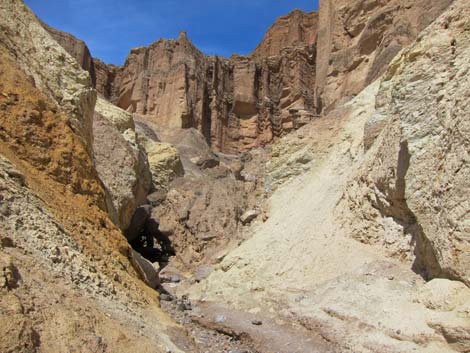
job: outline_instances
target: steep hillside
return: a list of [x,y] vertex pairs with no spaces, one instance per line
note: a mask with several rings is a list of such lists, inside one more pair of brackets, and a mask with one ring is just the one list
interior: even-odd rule
[[[94,167],[91,152],[91,123],[95,101],[90,78],[66,52],[49,36],[22,2],[14,0],[1,2],[0,81],[0,202],[0,263],[2,276],[0,282],[0,318],[2,329],[0,352],[34,352],[97,351],[128,352],[138,345],[140,352],[180,351],[168,337],[179,330],[158,307],[158,295],[141,280],[143,273],[125,238],[108,217],[105,191]],[[45,59],[54,65],[47,65],[48,73],[44,72],[42,63]],[[139,319],[145,314],[145,322]]]

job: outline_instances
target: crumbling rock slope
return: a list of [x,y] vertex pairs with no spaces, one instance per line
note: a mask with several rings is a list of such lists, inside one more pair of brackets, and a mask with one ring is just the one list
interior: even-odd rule
[[[171,341],[169,335],[179,330],[158,308],[158,295],[142,281],[143,271],[133,258],[131,249],[121,231],[112,223],[107,212],[106,193],[95,169],[92,157],[92,121],[95,102],[95,96],[88,73],[52,39],[24,4],[17,0],[6,0],[0,4],[1,33],[0,50],[0,272],[0,319],[2,330],[0,348],[1,352],[63,352],[67,351],[128,352],[138,346],[140,351],[149,352],[181,351]],[[147,312],[145,322],[138,322],[143,313]]]

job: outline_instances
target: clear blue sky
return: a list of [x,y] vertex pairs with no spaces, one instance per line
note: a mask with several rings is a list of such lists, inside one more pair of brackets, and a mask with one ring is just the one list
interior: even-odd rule
[[26,4],[43,20],[51,26],[73,34],[87,43],[93,55],[109,63],[122,64],[131,48],[149,44],[161,38],[176,38],[180,30],[186,30],[189,37],[201,51],[212,55],[229,56],[233,53],[246,54],[252,51],[261,40],[264,34],[277,17],[288,13],[296,7],[306,11],[318,9],[318,0],[25,0]]

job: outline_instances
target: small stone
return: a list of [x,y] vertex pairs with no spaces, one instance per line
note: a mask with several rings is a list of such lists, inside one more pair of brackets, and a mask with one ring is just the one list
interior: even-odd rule
[[250,210],[246,212],[240,217],[240,221],[245,225],[250,223],[259,215],[259,211],[255,210]]
[[8,237],[3,237],[5,238],[0,238],[0,246],[3,248],[14,248],[15,246],[15,245],[12,239]]
[[173,283],[177,283],[181,282],[181,280],[180,276],[179,276],[175,274],[174,274],[170,276],[170,282]]
[[205,234],[207,235],[203,235],[201,238],[201,240],[206,242],[210,241],[217,238],[215,237],[217,236],[210,234]]
[[258,326],[262,325],[262,321],[258,320],[252,320],[251,324],[252,323],[254,325]]
[[223,315],[217,315],[215,318],[215,322],[218,323],[222,323],[226,321],[226,317]]
[[11,211],[9,207],[5,202],[4,204],[0,205],[0,214],[6,217],[9,217],[11,215]]
[[169,302],[173,301],[173,297],[171,295],[163,293],[163,294],[160,295],[160,299],[163,301],[167,301]]

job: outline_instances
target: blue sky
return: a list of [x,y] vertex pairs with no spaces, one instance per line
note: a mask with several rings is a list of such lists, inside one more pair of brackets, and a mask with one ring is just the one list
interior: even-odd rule
[[246,54],[252,51],[261,40],[264,34],[277,17],[286,14],[295,8],[299,8],[305,11],[311,11],[318,8],[318,0],[25,0],[26,4],[43,20],[51,26],[73,34],[87,43],[93,55],[109,63],[122,64],[131,48],[149,44],[161,38],[176,38],[181,30],[186,30],[189,37],[201,51],[212,55],[229,56],[233,53]]

